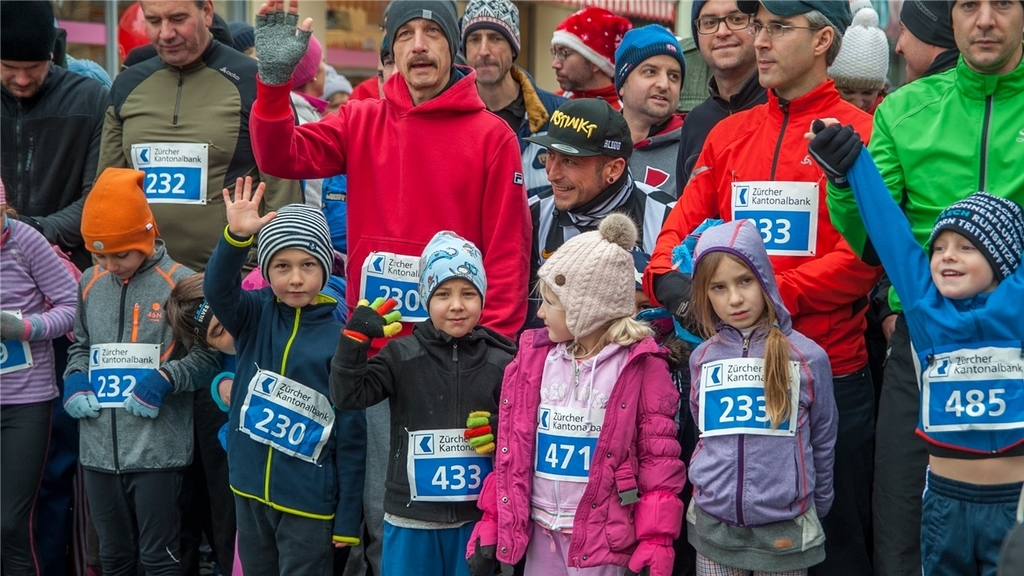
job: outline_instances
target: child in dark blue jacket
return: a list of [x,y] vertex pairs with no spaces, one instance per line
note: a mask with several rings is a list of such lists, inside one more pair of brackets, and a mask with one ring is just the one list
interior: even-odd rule
[[[333,546],[358,545],[365,456],[365,418],[362,412],[335,411],[329,400],[330,364],[342,327],[333,314],[338,301],[321,293],[330,269],[332,254],[328,226],[319,210],[309,206],[293,204],[261,217],[258,211],[264,187],[262,183],[253,193],[251,178],[237,181],[233,198],[224,190],[228,224],[207,268],[204,291],[214,314],[235,340],[237,367],[231,396],[227,445],[230,483],[235,496],[239,554],[246,576],[331,573]],[[241,289],[241,272],[255,234],[259,233],[258,261],[269,287],[247,292]]]
[[[928,442],[929,464],[922,504],[921,543],[923,576],[953,576],[965,574],[995,574],[1001,543],[1013,524],[1014,511],[1024,482],[1024,317],[1021,313],[1021,298],[1024,293],[1024,267],[1020,267],[1024,241],[1024,218],[1019,202],[979,191],[942,210],[924,249],[917,243],[902,210],[891,195],[871,157],[852,128],[833,126],[823,130],[813,139],[810,150],[832,180],[847,178],[873,248],[862,258],[878,257],[900,299],[913,348],[921,400],[917,433]],[[850,188],[837,183],[839,194],[850,194]]]

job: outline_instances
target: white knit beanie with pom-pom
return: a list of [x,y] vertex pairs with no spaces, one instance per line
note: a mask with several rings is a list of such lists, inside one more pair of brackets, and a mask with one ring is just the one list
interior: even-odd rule
[[851,24],[843,36],[841,49],[836,59],[828,69],[828,76],[834,80],[837,86],[859,90],[877,90],[884,87],[889,67],[889,46],[885,34],[879,27],[879,18],[877,12],[868,6],[857,11]]
[[634,260],[629,250],[635,246],[638,236],[637,225],[627,216],[613,212],[603,220],[596,231],[587,232],[572,238],[560,247],[539,269],[538,276],[561,301],[565,314],[567,328],[575,338],[585,337],[612,320],[633,316],[635,309],[635,277]]

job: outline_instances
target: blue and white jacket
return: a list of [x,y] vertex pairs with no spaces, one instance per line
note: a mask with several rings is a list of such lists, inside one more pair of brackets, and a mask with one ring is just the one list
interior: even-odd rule
[[858,208],[873,246],[899,296],[911,338],[921,393],[918,433],[933,445],[974,454],[1000,454],[1024,443],[1024,318],[1020,306],[1024,285],[1024,265],[993,290],[962,301],[941,296],[931,277],[929,255],[915,239],[904,214],[890,194],[868,151],[864,148],[848,175]]

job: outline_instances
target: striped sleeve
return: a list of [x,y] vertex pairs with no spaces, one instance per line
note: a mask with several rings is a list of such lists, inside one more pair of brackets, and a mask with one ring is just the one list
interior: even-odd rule
[[29,340],[35,341],[52,339],[72,331],[73,327],[77,301],[77,283],[63,263],[42,235],[28,227],[17,227],[21,232],[18,239],[19,244],[24,248],[24,253],[28,261],[30,274],[49,304],[49,309],[42,313],[25,316],[32,326]]

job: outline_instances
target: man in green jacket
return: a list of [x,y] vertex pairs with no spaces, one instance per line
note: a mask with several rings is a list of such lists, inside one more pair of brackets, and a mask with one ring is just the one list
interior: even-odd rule
[[[980,190],[1024,204],[1024,82],[1022,31],[1024,27],[1024,2],[949,1],[954,37],[962,55],[954,69],[913,82],[887,97],[875,113],[869,149],[891,194],[902,206],[916,238],[924,247],[940,210]],[[918,386],[907,329],[900,313],[890,344],[877,420],[873,502],[875,571],[879,576],[920,574],[921,495],[924,489],[928,452],[925,442],[915,434],[918,418]],[[828,203],[833,223],[860,256],[871,263],[878,263],[849,190],[828,185]],[[903,310],[894,292],[890,290],[890,306],[895,313]]]

